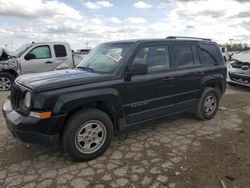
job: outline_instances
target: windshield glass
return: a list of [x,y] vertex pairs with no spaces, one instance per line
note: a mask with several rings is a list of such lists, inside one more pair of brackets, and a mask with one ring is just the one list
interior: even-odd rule
[[132,45],[132,43],[114,43],[112,44],[102,44],[98,46],[78,64],[77,68],[83,68],[84,70],[103,73],[113,73],[120,64],[122,60]]
[[31,44],[26,44],[22,46],[15,51],[14,54],[16,57],[19,57],[27,50],[33,45]]

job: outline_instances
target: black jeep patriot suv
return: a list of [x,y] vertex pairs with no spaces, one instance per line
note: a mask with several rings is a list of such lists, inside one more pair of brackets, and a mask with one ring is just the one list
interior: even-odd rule
[[13,135],[25,142],[44,143],[51,143],[62,142],[64,148],[71,158],[78,161],[92,159],[102,154],[110,144],[114,132],[119,131],[136,124],[162,117],[184,112],[193,112],[196,117],[202,120],[208,120],[214,117],[218,108],[219,101],[226,89],[226,68],[224,64],[222,55],[216,43],[206,39],[182,37],[169,37],[165,39],[133,40],[104,43],[95,48],[74,70],[64,70],[21,76],[16,79],[10,95],[2,107],[8,128]]

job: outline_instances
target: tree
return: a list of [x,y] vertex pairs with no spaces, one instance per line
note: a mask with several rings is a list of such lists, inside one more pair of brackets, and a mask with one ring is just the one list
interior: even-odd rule
[[230,51],[243,51],[250,50],[250,48],[248,44],[246,43],[233,43],[232,45],[228,43],[225,44],[223,44],[219,46],[226,47],[227,47],[227,50]]

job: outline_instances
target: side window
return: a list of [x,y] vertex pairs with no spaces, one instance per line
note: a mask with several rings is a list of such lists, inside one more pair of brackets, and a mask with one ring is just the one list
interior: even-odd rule
[[215,46],[210,44],[206,45],[201,45],[201,49],[200,47],[201,53],[201,58],[203,63],[208,65],[212,65],[217,64],[221,62],[223,62],[223,60],[220,51],[219,53],[219,49]]
[[175,45],[174,47],[176,63],[178,67],[188,67],[200,64],[200,63],[196,46],[194,45]]
[[198,50],[196,45],[192,45],[192,53],[193,51],[195,65],[201,64],[198,53]]
[[171,67],[170,63],[169,48],[167,45],[164,45],[160,46],[154,46],[141,48],[139,52],[137,53],[133,62],[133,64],[138,63],[144,63],[148,65],[148,70],[149,72],[161,70],[165,70]]
[[66,57],[67,55],[66,49],[64,45],[54,45],[54,49],[56,57]]
[[51,52],[49,46],[39,46],[37,47],[36,47],[29,52],[29,54],[33,54],[35,58],[33,59],[38,59],[51,58]]

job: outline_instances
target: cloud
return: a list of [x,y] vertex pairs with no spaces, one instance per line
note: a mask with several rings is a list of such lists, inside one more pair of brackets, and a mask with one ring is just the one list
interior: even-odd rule
[[[81,10],[75,9],[60,0],[26,0],[25,4],[19,0],[0,0],[0,15],[1,19],[0,26],[0,46],[4,44],[9,44],[9,48],[13,44],[14,49],[25,43],[33,41],[62,41],[69,42],[73,49],[84,48],[86,42],[93,47],[101,42],[134,38],[164,38],[171,35],[195,36],[215,39],[219,42],[227,43],[229,38],[234,38],[235,42],[240,41],[250,42],[249,32],[250,30],[250,15],[248,18],[248,13],[250,9],[250,3],[245,3],[235,0],[181,0],[177,1],[171,0],[161,0],[165,5],[158,9],[153,9],[153,7],[157,7],[160,0],[156,1],[152,6],[151,12],[156,14],[153,18],[150,14],[139,14],[136,12],[130,13],[128,8],[139,2],[154,2],[147,0],[138,0],[131,2],[126,7],[120,4],[116,5],[118,9],[114,8],[109,12],[105,11],[98,14],[94,11]],[[94,10],[114,6],[112,3],[117,1],[85,0],[77,1],[79,5],[90,2],[92,7],[89,9]],[[125,9],[128,13],[127,15],[119,15],[119,8]],[[139,15],[146,15],[144,17]]]
[[21,18],[37,19],[42,18],[48,18],[67,19],[71,19],[78,20],[82,18],[81,14],[76,10],[62,2],[57,1],[53,1],[31,0],[26,0],[25,3],[23,1],[15,0],[0,0],[0,16],[16,17]]
[[133,33],[140,33],[145,32],[146,28],[143,26],[125,26],[123,27],[119,29],[118,28],[118,32],[129,34],[128,33],[130,34]]
[[[210,1],[208,0],[160,0],[161,3],[166,3],[181,2],[197,2],[206,1]],[[249,0],[228,0],[230,1],[234,1],[240,3],[250,3]]]
[[250,18],[250,10],[246,11],[244,11],[237,14],[231,17],[232,18]]
[[193,29],[196,28],[192,25],[188,25],[187,24],[186,29]]
[[5,37],[13,35],[13,32],[12,31],[8,31],[4,29],[1,29],[0,27],[0,37]]
[[91,23],[98,25],[102,24],[102,20],[98,18],[93,18],[89,20],[91,21],[89,22],[93,22]]
[[150,4],[148,4],[142,1],[139,1],[133,4],[134,9],[135,8],[141,9],[145,9],[152,8],[152,5]]
[[112,17],[111,19],[110,17],[110,21],[113,23],[118,24],[122,23],[122,21],[116,17]]
[[217,23],[223,20],[224,21],[226,21],[222,19],[227,19],[227,21],[233,21],[228,19],[228,18],[236,15],[240,13],[240,12],[244,12],[250,9],[250,7],[249,9],[250,4],[243,4],[238,2],[234,0],[219,0],[221,1],[213,0],[207,0],[193,1],[189,0],[191,1],[179,2],[175,3],[175,7],[169,15],[171,18],[171,16],[175,18],[180,20],[181,19],[183,20],[195,22],[197,24],[206,24]]
[[131,18],[127,18],[125,21],[130,24],[142,24],[146,23],[146,20],[144,18],[138,17],[129,17]]
[[219,18],[225,16],[226,12],[225,10],[203,10],[205,11],[201,11],[197,13],[197,15],[206,16],[208,16],[214,18]]
[[225,10],[212,10],[206,9],[208,10],[198,11],[199,12],[185,11],[181,10],[177,12],[180,16],[187,17],[194,17],[201,16],[215,18],[219,18],[225,16]]
[[78,33],[79,31],[80,30],[76,27],[68,25],[48,25],[46,28],[45,32],[48,33],[55,34],[59,34],[74,33]]
[[88,1],[86,2],[85,3],[84,1],[83,6],[90,9],[98,10],[96,9],[106,8],[113,7],[113,4],[111,2],[107,1],[98,1],[94,2]]
[[239,25],[245,29],[249,31],[250,31],[250,21],[242,21]]
[[241,3],[250,3],[249,0],[233,0],[238,2]]

